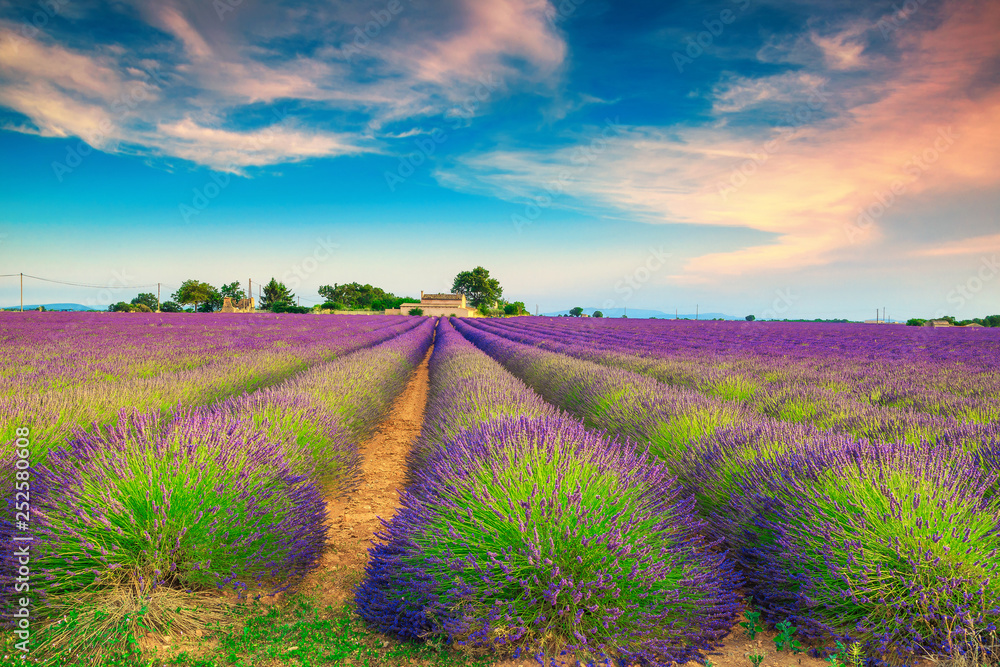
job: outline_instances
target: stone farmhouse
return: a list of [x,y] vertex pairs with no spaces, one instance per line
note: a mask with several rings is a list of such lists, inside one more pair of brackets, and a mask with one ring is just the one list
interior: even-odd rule
[[457,317],[480,317],[478,310],[467,305],[465,294],[425,294],[422,290],[420,303],[404,303],[397,309],[385,310],[386,315],[407,315],[411,309],[420,308],[425,316],[446,316],[453,315]]

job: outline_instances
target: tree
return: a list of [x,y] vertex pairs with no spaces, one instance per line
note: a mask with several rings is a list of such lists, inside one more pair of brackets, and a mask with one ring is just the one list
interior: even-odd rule
[[982,324],[986,327],[1000,327],[1000,315],[991,315],[984,318]]
[[149,313],[156,312],[151,308],[143,303],[140,303],[132,305],[132,312],[138,312]]
[[583,313],[584,312],[582,307],[575,307],[569,311],[569,314],[574,317],[580,317]]
[[304,314],[311,312],[313,309],[303,306],[297,306],[290,302],[281,301],[275,304],[271,310],[274,313],[281,313]]
[[286,307],[294,305],[294,296],[286,286],[282,283],[278,282],[272,277],[270,281],[263,287],[263,297],[260,304],[260,309],[276,312],[289,312]]
[[247,298],[245,291],[243,290],[239,281],[235,281],[228,284],[225,284],[220,287],[218,291],[222,297],[229,297],[235,302]]
[[156,296],[151,293],[140,293],[137,297],[131,300],[131,304],[134,305],[142,304],[149,308],[152,311],[156,311],[158,304]]
[[745,319],[746,321],[751,322],[755,321],[755,316],[751,314],[751,315],[746,316]]
[[166,313],[174,313],[181,312],[183,310],[179,304],[174,301],[168,300],[160,304],[160,311]]
[[194,304],[195,312],[198,312],[198,305],[209,301],[218,294],[217,290],[210,284],[192,279],[183,282],[179,289],[171,297],[180,304]]
[[524,302],[516,301],[511,303],[501,299],[498,304],[505,315],[519,315],[526,314],[527,312]]
[[597,310],[593,313],[593,317],[598,318],[603,318],[604,316],[602,311],[598,310]]
[[502,296],[503,291],[498,279],[490,278],[489,271],[480,266],[470,271],[460,272],[453,281],[452,292],[465,295],[470,305],[477,308],[484,306],[490,309]]
[[109,312],[132,312],[133,305],[122,301],[111,305],[107,308]]
[[926,322],[926,320],[921,318],[909,318],[906,323],[907,326],[923,326]]
[[370,285],[354,282],[346,284],[325,285],[320,287],[318,291],[327,303],[340,304],[336,310],[383,310],[399,308],[402,303],[419,301],[413,298],[397,296],[381,288]]
[[213,312],[220,311],[224,304],[224,298],[229,296],[235,303],[242,299],[246,298],[246,294],[242,288],[240,281],[234,281],[221,287],[216,291],[213,287],[213,292],[209,299],[204,302],[198,312]]
[[424,311],[421,308],[417,307],[418,308],[413,308],[409,309],[408,314],[412,316],[422,316]]

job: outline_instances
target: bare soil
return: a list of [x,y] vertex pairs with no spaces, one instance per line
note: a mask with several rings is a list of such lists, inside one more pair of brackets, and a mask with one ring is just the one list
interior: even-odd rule
[[352,598],[354,589],[360,581],[368,560],[368,549],[374,536],[382,527],[379,518],[391,519],[399,505],[399,495],[405,485],[407,469],[406,458],[421,430],[429,388],[428,360],[431,352],[417,368],[407,387],[394,403],[388,416],[369,440],[359,448],[362,459],[360,480],[357,489],[346,498],[333,498],[328,501],[328,514],[330,525],[328,536],[329,549],[318,569],[304,579],[300,590],[307,593],[317,592],[321,604],[337,607]]

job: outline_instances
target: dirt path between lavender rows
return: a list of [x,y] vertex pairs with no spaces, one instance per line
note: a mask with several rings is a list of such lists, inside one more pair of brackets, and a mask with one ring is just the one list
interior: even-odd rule
[[329,501],[327,510],[330,527],[327,540],[330,547],[317,570],[306,578],[301,587],[303,592],[317,592],[324,604],[337,606],[353,598],[353,593],[363,574],[374,533],[382,528],[379,517],[388,520],[394,515],[399,504],[399,495],[404,487],[407,469],[406,458],[421,430],[429,389],[429,351],[404,390],[391,407],[388,417],[380,423],[375,433],[358,448],[361,458],[361,476],[357,487],[348,497]]

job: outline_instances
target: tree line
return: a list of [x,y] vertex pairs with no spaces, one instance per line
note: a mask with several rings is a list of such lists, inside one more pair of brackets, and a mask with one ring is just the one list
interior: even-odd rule
[[[109,311],[118,312],[192,312],[210,313],[221,310],[226,296],[235,303],[248,297],[240,281],[234,281],[217,288],[207,282],[191,279],[183,282],[169,300],[158,302],[157,296],[151,293],[141,293],[129,302],[119,302],[109,306]],[[345,311],[379,311],[397,309],[404,303],[418,303],[420,299],[396,295],[379,287],[353,282],[344,284],[322,285],[317,292],[325,300],[317,309]],[[465,295],[468,303],[485,315],[519,315],[528,313],[522,301],[507,302],[503,298],[503,289],[498,279],[491,277],[488,270],[480,266],[470,271],[460,272],[453,281],[452,292]],[[314,308],[296,306],[296,296],[287,286],[273,278],[262,287],[261,301],[255,305],[260,310],[282,313],[308,313]],[[423,314],[415,312],[419,308],[411,310],[411,314]]]
[[[197,312],[208,313],[221,311],[226,296],[236,303],[243,299],[249,298],[240,281],[234,281],[217,288],[208,283],[194,279],[185,280],[169,300],[158,302],[157,296],[151,293],[140,293],[129,302],[120,302],[110,305],[108,310],[114,312],[155,312],[158,305],[161,312]],[[309,308],[296,306],[294,294],[282,283],[272,278],[262,289],[260,303],[256,304],[259,309],[274,312],[309,312]]]
[[[958,320],[953,316],[947,315],[936,319],[949,322],[952,326],[965,326],[971,324],[978,324],[984,327],[1000,327],[1000,315],[992,315],[981,318],[977,318],[962,320]],[[930,320],[919,318],[910,318],[906,324],[910,326],[921,326]]]

